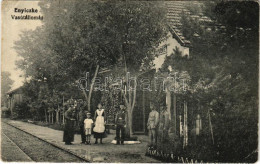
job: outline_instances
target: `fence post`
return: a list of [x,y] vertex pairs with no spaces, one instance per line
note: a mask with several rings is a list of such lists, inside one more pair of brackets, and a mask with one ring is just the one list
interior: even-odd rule
[[63,97],[63,110],[62,123],[64,126],[65,122],[65,113],[64,100],[64,95]]
[[174,92],[173,99],[173,107],[174,111],[173,109],[174,123],[174,133],[176,136],[177,132],[176,133],[177,129],[177,117],[176,119],[177,115],[177,111],[176,107],[177,109],[176,104],[176,98],[177,100],[176,95]]
[[214,146],[214,140],[213,131],[211,119],[210,115],[210,111],[208,108],[208,113],[209,125],[211,133],[211,136],[213,144]]

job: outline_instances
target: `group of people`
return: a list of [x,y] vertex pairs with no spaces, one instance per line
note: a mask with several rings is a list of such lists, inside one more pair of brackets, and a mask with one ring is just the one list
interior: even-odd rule
[[[99,139],[101,145],[103,143],[102,140],[105,136],[106,114],[105,110],[102,107],[101,103],[99,103],[92,119],[90,112],[84,110],[84,108],[80,108],[79,117],[78,119],[80,128],[81,138],[82,144],[86,144],[91,145],[91,136],[93,131],[95,140],[95,144],[98,144]],[[66,145],[70,145],[74,141],[74,137],[76,117],[76,106],[72,103],[69,108],[65,113],[65,123],[63,141]],[[125,107],[122,103],[119,110],[116,114],[115,120],[116,130],[116,144],[124,144],[125,138],[125,131],[127,119],[127,115],[125,109]],[[152,104],[150,105],[151,111],[148,118],[147,124],[147,128],[149,133],[150,141],[150,146],[155,146],[157,142],[157,137],[159,122],[159,114],[156,110],[155,106]]]
[[147,127],[149,134],[150,142],[148,146],[151,148],[156,148],[158,143],[166,142],[169,136],[169,130],[174,130],[169,128],[170,118],[169,114],[167,110],[167,105],[165,104],[160,105],[159,109],[160,113],[160,115],[158,112],[155,104],[150,104],[150,107],[151,111],[149,114],[148,120],[147,123]]
[[[103,144],[102,140],[105,136],[106,115],[105,111],[102,107],[101,103],[99,103],[95,112],[92,120],[91,116],[91,112],[90,114],[89,112],[84,110],[84,108],[80,108],[79,117],[78,119],[80,128],[81,138],[82,144],[86,144],[90,145],[91,144],[91,140],[92,130],[94,135],[95,140],[95,144],[98,144],[98,139],[100,140],[100,144]],[[65,113],[65,125],[64,130],[63,141],[67,145],[71,145],[74,140],[75,125],[76,119],[76,106],[72,103],[69,108]],[[117,144],[124,144],[125,135],[126,121],[126,116],[125,107],[124,105],[120,105],[120,110],[117,112],[115,120],[116,128],[116,132]],[[121,131],[121,136],[120,134]]]

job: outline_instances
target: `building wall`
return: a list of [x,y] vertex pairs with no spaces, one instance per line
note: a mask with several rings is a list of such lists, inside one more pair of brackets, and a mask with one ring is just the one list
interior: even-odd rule
[[8,106],[6,107],[10,108],[11,112],[14,110],[16,104],[17,105],[21,103],[22,103],[23,99],[23,97],[21,93],[14,93],[11,95],[10,96],[7,101],[9,102],[7,102]]
[[173,52],[173,50],[177,47],[183,54],[183,56],[187,55],[188,57],[190,53],[189,50],[189,48],[187,47],[182,46],[173,36],[170,32],[169,32],[167,36],[167,39],[160,44],[156,52],[155,53],[159,56],[155,58],[153,62],[155,65],[156,70],[157,70],[161,67],[165,60],[166,55],[167,56],[170,56]]
[[[176,49],[176,47],[181,51],[183,56],[189,56],[190,54],[190,49],[187,47],[182,46],[173,36],[169,31],[167,39],[160,44],[158,48],[156,54],[157,52],[158,57],[156,57],[154,61],[155,67],[157,72],[159,68],[161,68],[165,60],[166,56],[170,56],[173,52],[174,49]],[[172,100],[174,95],[172,94],[175,94],[169,91],[167,89],[165,93],[166,95],[166,99],[167,111],[169,115],[169,120],[173,119],[172,121],[176,124],[176,119],[177,116],[175,112],[173,114],[172,110],[175,108],[176,110],[176,101],[175,104]],[[175,127],[178,125],[176,125],[172,125]],[[176,130],[176,128],[173,129]],[[171,69],[170,71],[172,71]]]
[[14,102],[18,104],[21,103],[23,98],[22,99],[22,94],[14,94]]
[[[133,129],[134,133],[136,133],[140,132],[145,133],[147,132],[147,128],[146,126],[148,118],[149,112],[151,111],[150,106],[150,102],[152,102],[153,101],[150,96],[149,92],[147,92],[141,91],[143,92],[138,92],[137,95],[136,105],[133,112]],[[176,47],[182,52],[183,56],[187,55],[188,56],[189,56],[190,52],[188,47],[185,47],[179,44],[177,40],[173,37],[171,33],[169,31],[167,39],[160,44],[156,52],[155,53],[159,56],[154,59],[153,64],[154,62],[156,71],[161,67],[165,60],[165,57],[171,55]],[[166,90],[165,94],[166,99],[165,99],[167,106],[167,110],[169,118],[170,121],[173,117],[173,120],[175,120],[176,114],[175,112],[172,117],[172,114],[171,109],[173,109],[176,104],[172,103],[172,101],[171,101],[173,97],[172,93]]]

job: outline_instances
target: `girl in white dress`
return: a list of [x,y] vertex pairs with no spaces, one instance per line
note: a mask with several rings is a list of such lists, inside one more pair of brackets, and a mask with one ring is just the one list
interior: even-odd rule
[[95,144],[99,143],[98,142],[98,138],[100,138],[100,142],[102,145],[102,138],[104,137],[105,127],[105,112],[103,108],[102,110],[102,106],[100,102],[98,105],[98,109],[95,112],[94,119],[95,117],[95,126],[93,130],[94,132],[94,136],[96,139]]

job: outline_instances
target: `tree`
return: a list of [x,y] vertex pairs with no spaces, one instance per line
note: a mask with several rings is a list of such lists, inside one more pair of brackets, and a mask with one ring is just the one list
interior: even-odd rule
[[[103,69],[108,69],[122,65],[124,67],[123,74],[126,78],[127,72],[131,72],[134,76],[138,76],[138,72],[143,64],[149,63],[154,57],[153,51],[159,44],[164,36],[166,36],[165,15],[165,10],[156,2],[119,2],[109,1],[105,2],[83,1],[63,1],[61,4],[58,0],[51,2],[41,2],[39,3],[45,18],[43,26],[32,32],[34,36],[30,37],[30,34],[25,32],[22,39],[16,43],[16,47],[19,53],[23,58],[19,67],[27,71],[29,76],[41,80],[46,80],[51,91],[67,84],[73,84],[82,77],[86,76],[86,72],[89,72],[89,78],[81,83],[81,87],[91,86],[87,91],[83,89],[83,93],[88,103],[88,110],[91,110],[91,95],[94,87],[94,83],[99,71]],[[135,103],[135,90],[124,92],[129,117],[128,122],[128,127],[129,134],[132,133],[132,113]],[[27,49],[22,47],[31,47]],[[31,44],[35,46],[28,46]]]
[[[224,83],[219,83],[220,87],[226,88],[221,92],[222,98],[216,103],[214,103],[215,110],[214,110],[221,119],[217,119],[215,123],[222,124],[222,121],[227,121],[226,129],[221,128],[216,134],[219,138],[219,143],[222,150],[221,157],[226,160],[235,161],[243,161],[252,162],[256,161],[256,156],[249,161],[246,157],[257,149],[256,145],[257,143],[257,131],[258,109],[257,105],[258,75],[258,65],[259,40],[258,36],[259,22],[259,7],[256,2],[250,1],[252,2],[222,2],[217,4],[214,11],[216,14],[217,21],[226,26],[225,44],[226,42],[225,52],[230,56],[225,58],[222,66],[224,70],[223,73],[229,76],[229,80],[222,81]],[[227,145],[232,145],[233,149],[233,153],[227,152]],[[224,106],[222,111],[219,106]],[[225,85],[224,81],[229,81]],[[232,141],[227,138],[233,138]],[[223,99],[224,96],[228,98]],[[238,145],[235,143],[241,143]]]
[[[118,74],[122,77],[124,77],[123,83],[125,84],[122,88],[122,92],[126,106],[128,115],[127,129],[126,132],[129,137],[132,133],[132,116],[133,110],[135,106],[137,85],[136,80],[143,72],[138,72],[141,68],[142,64],[146,64],[151,62],[154,58],[154,54],[152,53],[166,35],[165,16],[161,6],[155,6],[159,3],[139,2],[123,2],[119,3],[113,3],[108,5],[114,5],[113,9],[114,11],[107,13],[109,18],[107,22],[107,26],[109,27],[108,32],[105,36],[115,36],[118,38],[107,38],[109,39],[113,39],[112,45],[111,47],[116,50],[117,55],[117,62],[122,69],[117,69]],[[142,71],[148,71],[151,65],[145,65],[148,67]],[[131,82],[131,78],[136,79]],[[107,7],[111,9],[113,7]],[[130,88],[130,84],[132,88]]]
[[7,101],[7,96],[6,94],[9,90],[10,92],[11,87],[14,82],[10,77],[12,75],[8,72],[2,71],[1,74],[1,104],[4,105]]
[[[193,46],[193,52],[189,59],[183,62],[176,61],[175,66],[179,69],[183,69],[187,70],[191,77],[191,82],[193,90],[193,97],[202,101],[201,104],[209,110],[204,112],[212,116],[212,120],[215,144],[213,149],[208,145],[209,149],[219,154],[215,158],[219,161],[228,162],[249,161],[246,157],[257,149],[255,145],[257,145],[257,118],[258,112],[257,107],[258,73],[258,14],[259,10],[256,2],[222,2],[206,2],[202,12],[214,21],[215,26],[206,26],[202,27],[197,21],[192,19],[187,16],[183,15],[182,22],[183,24],[182,29],[186,38],[188,38]],[[188,68],[182,66],[188,64]]]

